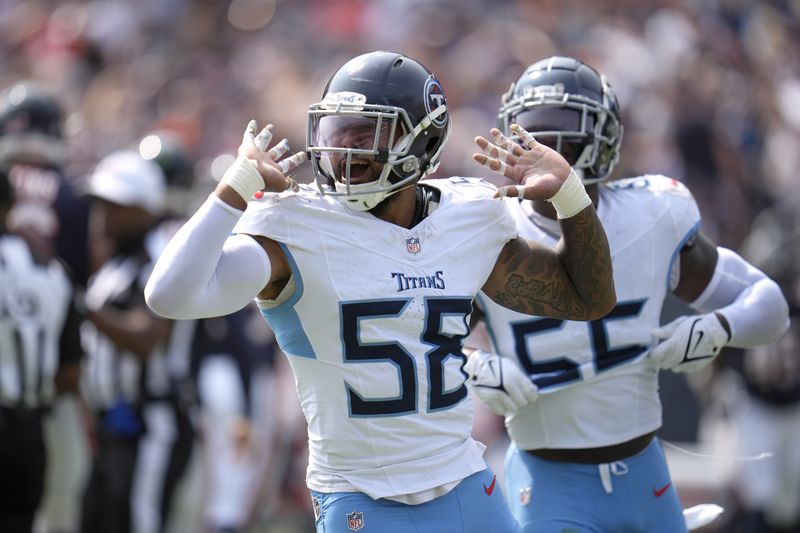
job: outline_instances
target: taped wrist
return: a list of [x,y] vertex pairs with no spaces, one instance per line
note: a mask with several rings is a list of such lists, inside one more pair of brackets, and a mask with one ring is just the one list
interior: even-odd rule
[[239,156],[224,174],[221,182],[233,188],[246,202],[250,200],[254,194],[266,186],[255,164],[250,160],[244,157]]
[[591,200],[587,193],[581,180],[572,168],[569,175],[555,195],[548,200],[552,204],[556,211],[559,219],[569,218],[580,212],[591,204]]

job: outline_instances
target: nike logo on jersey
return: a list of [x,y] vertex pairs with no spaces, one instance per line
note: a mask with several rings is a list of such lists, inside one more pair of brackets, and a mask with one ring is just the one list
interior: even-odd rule
[[496,480],[496,475],[494,475],[491,483],[488,488],[484,483],[484,490],[487,495],[490,496],[492,495],[495,486]]
[[656,498],[660,498],[669,488],[671,486],[671,482],[670,482],[666,484],[666,485],[659,489],[653,488],[653,493]]
[[402,292],[410,289],[425,288],[445,289],[445,282],[443,278],[443,271],[436,271],[433,276],[426,275],[424,276],[408,276],[402,273],[396,272],[391,273],[391,277],[394,278],[397,284],[397,292]]

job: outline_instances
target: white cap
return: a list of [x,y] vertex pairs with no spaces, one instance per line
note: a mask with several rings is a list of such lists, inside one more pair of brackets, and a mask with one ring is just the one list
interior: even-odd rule
[[116,151],[100,160],[88,181],[87,188],[87,194],[121,205],[141,207],[154,215],[159,215],[163,210],[166,198],[166,181],[161,169],[155,162],[143,159],[136,151]]

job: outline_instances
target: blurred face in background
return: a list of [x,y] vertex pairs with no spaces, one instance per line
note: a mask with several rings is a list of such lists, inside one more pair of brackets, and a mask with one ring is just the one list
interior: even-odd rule
[[115,203],[96,197],[92,205],[90,216],[90,235],[94,238],[111,240],[124,248],[129,245],[139,244],[147,233],[153,226],[156,221],[155,217],[143,208],[138,206],[128,206]]

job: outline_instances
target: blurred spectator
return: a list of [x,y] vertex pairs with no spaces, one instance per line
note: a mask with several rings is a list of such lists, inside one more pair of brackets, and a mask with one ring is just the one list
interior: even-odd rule
[[29,246],[25,238],[6,231],[5,218],[14,205],[12,189],[7,175],[0,170],[0,377],[0,513],[0,523],[5,533],[28,533],[32,531],[34,515],[44,490],[46,454],[43,436],[43,419],[66,375],[75,372],[82,353],[79,332],[81,318],[74,305],[74,286],[66,271],[55,258],[39,255],[35,246]]
[[155,316],[145,307],[142,290],[152,259],[146,247],[146,237],[155,226],[163,209],[166,193],[165,179],[159,167],[131,150],[109,154],[99,162],[88,183],[88,192],[93,197],[91,228],[96,241],[105,242],[108,254],[90,280],[86,296],[88,322],[83,330],[83,340],[87,350],[84,395],[95,416],[93,465],[83,500],[82,532],[159,532],[163,530],[175,485],[186,466],[191,448],[190,423],[171,381],[171,352],[187,353],[186,343],[191,342],[190,323],[170,323]]
[[25,234],[42,254],[62,257],[79,283],[84,287],[88,276],[87,263],[87,239],[88,205],[77,193],[63,171],[66,154],[62,131],[63,113],[61,105],[42,85],[31,81],[22,81],[9,86],[0,96],[0,167],[7,171],[17,200],[8,218],[11,228]]

